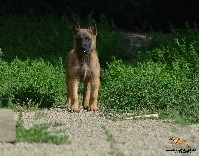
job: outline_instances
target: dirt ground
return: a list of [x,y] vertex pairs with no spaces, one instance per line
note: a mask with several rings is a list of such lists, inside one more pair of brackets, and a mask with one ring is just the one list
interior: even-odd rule
[[[113,121],[104,117],[102,113],[96,112],[87,112],[82,110],[80,113],[70,113],[63,109],[56,109],[48,110],[46,109],[41,111],[23,113],[23,118],[25,127],[30,127],[34,124],[47,123],[57,123],[62,124],[49,129],[51,130],[60,130],[69,136],[69,143],[62,145],[47,144],[27,143],[20,142],[15,144],[1,143],[0,146],[0,156],[7,155],[38,155],[42,156],[49,155],[55,155],[59,156],[62,155],[66,156],[71,155],[126,155],[136,156],[145,155],[151,155],[158,156],[165,155],[169,156],[176,155],[174,156],[186,155],[199,156],[199,124],[184,126],[161,120],[140,120],[119,120]],[[192,151],[186,152],[190,148],[179,145],[172,146],[169,137],[174,136],[186,139]],[[15,119],[18,119],[19,114],[15,112]]]

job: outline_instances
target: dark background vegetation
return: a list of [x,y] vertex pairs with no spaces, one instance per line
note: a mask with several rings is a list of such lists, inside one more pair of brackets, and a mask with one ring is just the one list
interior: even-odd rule
[[43,16],[52,12],[54,16],[60,17],[64,15],[74,14],[78,14],[81,19],[86,19],[89,14],[92,14],[97,23],[101,14],[105,14],[108,19],[113,19],[115,23],[118,28],[125,29],[131,31],[145,31],[151,27],[156,31],[161,30],[165,32],[169,32],[169,21],[177,28],[182,28],[186,20],[189,24],[198,23],[198,12],[199,0],[0,0],[1,13],[10,13],[18,15],[21,14],[26,14],[30,16]]

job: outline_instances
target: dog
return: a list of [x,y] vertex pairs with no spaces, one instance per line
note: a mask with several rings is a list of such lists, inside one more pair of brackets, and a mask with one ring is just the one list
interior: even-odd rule
[[73,28],[73,32],[74,48],[68,54],[68,56],[66,62],[66,70],[65,74],[67,90],[67,94],[66,107],[68,111],[75,112],[79,112],[78,89],[79,82],[83,82],[84,84],[83,104],[83,108],[87,110],[96,111],[98,107],[97,106],[98,101],[97,103],[98,94],[100,83],[100,65],[96,49],[96,41],[97,31],[96,24],[94,20],[90,23],[87,29],[80,28],[80,26],[78,22],[74,20]]
[[172,146],[174,146],[176,144],[184,145],[189,147],[188,142],[187,144],[187,140],[178,138],[176,137],[170,137],[172,138],[168,139],[172,141]]

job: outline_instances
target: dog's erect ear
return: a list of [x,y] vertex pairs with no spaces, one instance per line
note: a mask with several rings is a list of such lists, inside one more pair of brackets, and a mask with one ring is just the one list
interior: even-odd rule
[[78,22],[75,20],[74,19],[73,26],[73,33],[76,34],[79,30],[80,26]]
[[90,24],[88,28],[91,33],[91,34],[96,35],[97,35],[97,33],[96,22],[93,20]]

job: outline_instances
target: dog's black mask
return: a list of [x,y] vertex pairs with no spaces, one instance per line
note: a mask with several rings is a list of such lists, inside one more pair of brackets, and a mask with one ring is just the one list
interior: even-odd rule
[[76,39],[76,48],[77,52],[81,54],[82,55],[88,55],[90,53],[91,49],[91,40],[88,36],[84,34],[81,34],[77,36]]

